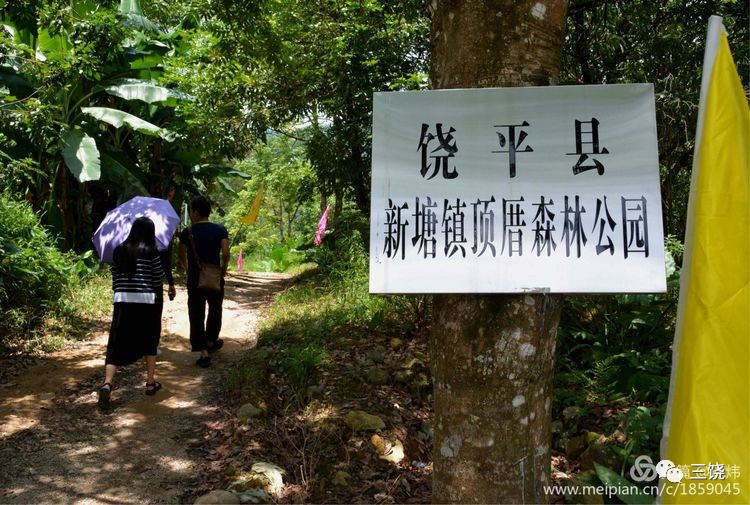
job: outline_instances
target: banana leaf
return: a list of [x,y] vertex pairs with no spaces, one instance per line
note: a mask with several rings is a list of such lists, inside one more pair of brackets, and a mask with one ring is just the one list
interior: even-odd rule
[[176,139],[176,135],[168,130],[157,126],[136,116],[120,110],[104,107],[82,107],[81,111],[113,126],[119,128],[126,124],[135,130],[148,135],[154,136],[158,136],[169,142],[171,142]]

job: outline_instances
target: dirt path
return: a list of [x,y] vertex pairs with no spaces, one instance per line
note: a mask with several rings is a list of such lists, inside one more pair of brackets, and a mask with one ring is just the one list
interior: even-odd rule
[[116,376],[112,413],[100,413],[97,408],[95,391],[103,378],[103,360],[107,336],[103,330],[92,340],[49,355],[43,364],[30,368],[7,384],[0,384],[0,503],[67,503],[90,504],[130,503],[180,503],[202,460],[201,441],[220,404],[216,401],[223,372],[256,342],[260,311],[287,282],[286,277],[257,274],[235,274],[228,279],[224,306],[222,335],[226,346],[214,356],[212,368],[202,369],[195,366],[196,355],[190,352],[185,290],[179,290],[174,302],[165,302],[160,356],[157,363],[157,378],[165,387],[153,397],[144,396],[145,371],[140,363],[121,369]]

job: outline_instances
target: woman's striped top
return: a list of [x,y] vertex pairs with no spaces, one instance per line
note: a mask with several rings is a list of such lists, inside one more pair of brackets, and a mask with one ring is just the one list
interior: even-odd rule
[[113,303],[123,302],[126,303],[139,303],[154,304],[157,290],[162,289],[162,279],[164,275],[159,255],[155,255],[151,258],[140,258],[136,260],[136,266],[135,273],[130,276],[125,272],[120,270],[115,263],[112,266],[112,283],[114,294]]

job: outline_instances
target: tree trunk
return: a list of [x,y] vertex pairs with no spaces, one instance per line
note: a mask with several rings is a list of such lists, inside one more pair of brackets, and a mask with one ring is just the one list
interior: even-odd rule
[[61,218],[61,228],[62,239],[61,250],[64,252],[74,249],[76,232],[74,212],[75,204],[71,196],[71,188],[72,178],[67,167],[64,163],[60,162],[57,167],[58,173],[56,178],[57,204]]
[[549,431],[555,339],[561,306],[561,296],[538,295],[504,296],[441,295],[435,297],[431,348],[434,371],[435,420],[433,498],[434,503],[543,503],[547,501],[541,486],[549,483],[550,462]]
[[[548,501],[542,486],[549,484],[550,462],[549,432],[555,340],[562,302],[559,295],[436,295],[431,340],[435,393],[435,414],[433,503],[542,503]],[[558,74],[563,45],[567,0],[473,0],[441,1],[433,0],[431,83],[434,89],[449,88],[499,87],[554,84]]]
[[335,200],[333,218],[335,219],[341,216],[343,209],[343,203],[344,198],[342,188],[338,187],[334,190],[334,194]]
[[351,151],[347,164],[351,171],[351,185],[354,191],[355,204],[365,217],[370,215],[370,189],[368,183],[370,176],[370,163],[364,160],[362,154],[362,149],[359,143],[355,140],[352,144]]

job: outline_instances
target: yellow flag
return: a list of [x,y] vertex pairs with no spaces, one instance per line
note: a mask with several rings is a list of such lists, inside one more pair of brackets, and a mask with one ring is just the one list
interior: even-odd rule
[[750,111],[720,17],[712,16],[709,26],[689,207],[669,401],[662,442],[662,457],[673,462],[680,471],[669,474],[662,491],[662,503],[750,503],[750,115]]
[[243,224],[253,225],[256,221],[259,214],[260,209],[262,201],[264,194],[264,183],[261,183],[255,198],[247,215],[240,219],[240,223]]

